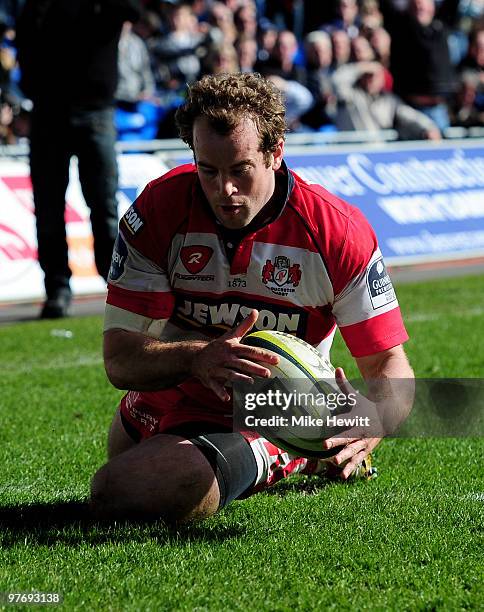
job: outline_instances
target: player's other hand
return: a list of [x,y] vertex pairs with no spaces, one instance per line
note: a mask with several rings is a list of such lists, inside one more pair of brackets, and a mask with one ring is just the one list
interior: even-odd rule
[[199,379],[204,385],[212,390],[223,401],[227,401],[231,398],[226,388],[236,381],[253,383],[253,376],[270,378],[270,370],[262,364],[276,365],[279,361],[279,357],[270,351],[242,344],[243,338],[253,327],[258,317],[258,311],[253,309],[243,321],[220,337],[210,342],[194,357],[191,367],[191,374]]
[[[330,459],[335,465],[344,466],[341,472],[341,478],[346,481],[361,463],[381,441],[381,436],[375,436],[376,432],[380,433],[379,420],[376,405],[354,389],[347,379],[342,368],[337,368],[335,374],[337,384],[345,395],[356,394],[358,403],[352,411],[353,415],[363,415],[370,416],[371,425],[366,429],[360,426],[353,427],[342,434],[326,439],[323,443],[323,448],[327,450],[338,447],[344,447]],[[352,415],[342,415],[347,417]]]

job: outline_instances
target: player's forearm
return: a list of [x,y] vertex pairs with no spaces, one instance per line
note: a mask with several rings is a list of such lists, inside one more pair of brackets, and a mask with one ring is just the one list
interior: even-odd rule
[[367,357],[357,358],[358,366],[367,386],[366,396],[373,402],[378,414],[378,419],[384,433],[389,434],[395,432],[398,427],[408,416],[413,406],[414,392],[414,374],[402,346],[398,346]]
[[104,360],[106,372],[110,381],[116,388],[143,391],[155,391],[174,385],[189,377],[193,358],[206,346],[207,342],[199,341],[188,341],[168,343],[159,341],[136,332],[115,329],[106,332],[104,340]]
[[383,428],[387,435],[395,432],[400,424],[405,421],[412,409],[414,400],[415,386],[414,373],[402,349],[402,354],[390,355],[381,363],[379,368],[373,372],[371,377],[366,378],[370,399],[376,402],[378,411]]

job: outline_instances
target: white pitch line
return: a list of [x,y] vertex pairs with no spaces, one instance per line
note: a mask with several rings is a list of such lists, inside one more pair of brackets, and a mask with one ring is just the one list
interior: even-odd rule
[[[444,318],[448,315],[444,313],[414,313],[412,314],[404,315],[404,320],[411,322],[423,322],[436,321],[440,319]],[[480,307],[475,307],[477,308],[459,310],[457,313],[460,318],[481,316],[484,315],[484,308]]]
[[4,367],[3,373],[14,374],[29,373],[40,370],[58,370],[67,369],[75,367],[80,367],[97,365],[101,365],[103,362],[102,356],[86,356],[72,361],[52,362],[39,364],[37,363],[27,364],[11,367]]

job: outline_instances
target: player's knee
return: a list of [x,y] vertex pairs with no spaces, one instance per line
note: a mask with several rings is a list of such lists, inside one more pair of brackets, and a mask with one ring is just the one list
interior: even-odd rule
[[104,518],[109,516],[112,504],[112,500],[109,495],[108,478],[109,466],[105,465],[97,471],[92,479],[91,484],[90,505],[92,513],[98,518]]
[[145,477],[129,478],[121,467],[110,462],[101,468],[92,479],[90,504],[93,514],[98,518],[160,518],[169,523],[180,523],[203,519],[212,515],[217,511],[220,497],[217,482],[213,473],[205,467],[195,463],[181,466],[176,474],[149,474]]

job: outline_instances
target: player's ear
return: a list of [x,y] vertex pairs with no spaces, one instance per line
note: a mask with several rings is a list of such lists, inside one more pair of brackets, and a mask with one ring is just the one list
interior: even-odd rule
[[272,155],[272,162],[271,166],[274,171],[277,171],[281,166],[283,158],[284,148],[284,140],[281,138],[278,142],[274,151]]

